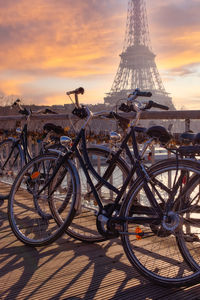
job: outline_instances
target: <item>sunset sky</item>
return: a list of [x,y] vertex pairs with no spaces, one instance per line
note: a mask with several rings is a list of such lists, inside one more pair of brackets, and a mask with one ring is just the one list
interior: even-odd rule
[[[83,103],[103,103],[104,96],[110,89],[120,61],[119,55],[122,51],[127,14],[128,0],[33,0],[0,0],[0,104],[9,95],[17,96],[23,99],[24,103],[31,104],[59,104],[70,103],[64,92],[80,86],[84,87],[86,91],[82,98]],[[171,93],[176,108],[195,109],[200,109],[200,0],[194,0],[146,0],[151,43],[153,51],[156,55],[156,63],[167,92]]]

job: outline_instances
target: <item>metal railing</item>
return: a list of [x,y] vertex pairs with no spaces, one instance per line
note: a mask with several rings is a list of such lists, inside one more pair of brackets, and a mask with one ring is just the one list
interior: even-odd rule
[[[150,111],[148,112],[143,112],[141,115],[141,122],[144,120],[148,121],[152,120],[155,124],[155,120],[160,121],[156,124],[169,124],[167,121],[173,122],[177,122],[177,120],[181,120],[184,127],[183,131],[188,131],[191,129],[191,125],[193,120],[200,120],[200,111]],[[53,114],[51,115],[32,115],[28,122],[28,128],[33,134],[38,132],[42,132],[44,124],[50,122],[64,127],[70,125],[70,119],[69,114]],[[22,124],[25,120],[25,117],[18,115],[13,115],[11,116],[0,116],[0,128],[2,131],[2,138],[6,137],[5,136],[4,131],[15,131],[16,126],[16,122],[21,121]],[[33,143],[33,138],[29,136],[29,147],[35,156],[39,153],[39,149],[41,144],[36,142]],[[121,115],[127,118],[131,119],[135,117],[135,113],[122,113]],[[156,153],[155,149],[152,149],[152,158],[150,163],[154,163],[156,159]],[[200,129],[200,122],[195,122],[195,126],[199,124]],[[93,126],[94,131],[98,129]],[[98,168],[101,168],[98,163]],[[113,126],[117,128],[116,124]],[[170,158],[170,153],[168,153],[168,154]],[[105,125],[105,120],[103,122]],[[100,119],[99,122],[102,122]]]
[[[184,121],[185,126],[185,130],[190,130],[190,125],[192,120],[200,120],[200,110],[184,110],[176,111],[148,111],[142,112],[141,116],[141,120],[166,120],[175,121],[180,120]],[[69,124],[70,114],[54,114],[50,115],[31,115],[29,125],[31,130],[34,129],[40,129],[40,131],[42,127],[41,125],[47,122],[54,122],[61,125],[64,124]],[[0,129],[9,129],[14,128],[16,121],[21,121],[25,120],[25,117],[21,115],[10,115],[6,116],[0,116]],[[135,117],[135,113],[134,112],[130,113],[121,113],[122,116],[132,119]]]

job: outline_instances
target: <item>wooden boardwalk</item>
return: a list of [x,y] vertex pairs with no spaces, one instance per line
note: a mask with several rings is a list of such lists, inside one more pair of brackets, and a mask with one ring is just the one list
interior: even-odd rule
[[177,289],[163,288],[144,280],[130,264],[127,260],[122,248],[120,239],[117,239],[96,244],[86,244],[74,240],[66,235],[51,245],[46,247],[34,249],[23,245],[21,242],[17,241],[10,229],[7,218],[7,203],[5,202],[0,208],[0,299],[5,299],[9,300],[16,299],[36,299],[72,299],[76,300],[81,299],[98,299],[102,300],[111,299],[123,300],[134,299],[200,299],[200,284],[190,287]]

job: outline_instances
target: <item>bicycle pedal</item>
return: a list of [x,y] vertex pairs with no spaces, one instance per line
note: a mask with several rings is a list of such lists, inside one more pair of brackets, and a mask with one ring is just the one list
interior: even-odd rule
[[188,242],[199,242],[200,240],[198,236],[194,234],[185,234],[184,237],[185,241]]

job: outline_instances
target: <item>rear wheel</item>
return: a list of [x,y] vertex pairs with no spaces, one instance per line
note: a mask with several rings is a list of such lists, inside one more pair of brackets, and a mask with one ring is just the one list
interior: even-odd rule
[[[27,245],[34,246],[41,246],[46,245],[56,240],[66,230],[75,214],[75,208],[78,194],[77,191],[77,182],[78,174],[74,166],[70,161],[66,161],[62,166],[62,170],[65,169],[61,181],[59,178],[59,174],[56,175],[50,184],[45,187],[46,184],[53,173],[60,156],[53,154],[45,154],[37,157],[30,161],[21,171],[17,177],[12,187],[9,199],[8,212],[10,224],[13,231],[17,238]],[[68,202],[65,201],[64,217],[63,218],[64,222],[62,224],[58,224],[55,220],[55,205],[61,206],[66,194],[68,194]],[[59,180],[59,185],[57,185],[57,180]]]
[[180,249],[185,259],[189,261],[190,265],[192,268],[200,270],[200,178],[199,174],[192,177],[188,176],[186,178],[186,189],[180,200],[182,201],[177,201],[177,205],[176,209],[182,217],[182,222],[183,226],[182,236],[177,236],[177,241]]
[[[149,175],[151,179],[148,184],[154,195],[164,215],[159,221],[157,212],[150,202],[146,194],[144,181],[141,177],[136,181],[122,206],[121,217],[122,217],[130,220],[124,222],[121,236],[124,249],[127,256],[132,265],[136,267],[140,273],[159,284],[163,285],[180,286],[195,283],[200,280],[200,270],[198,266],[199,256],[200,258],[199,244],[200,240],[190,241],[190,247],[193,247],[194,260],[192,263],[189,251],[186,233],[186,220],[184,216],[184,211],[188,206],[191,193],[188,189],[190,185],[189,182],[195,177],[200,176],[200,169],[197,163],[190,161],[173,161],[166,162],[150,170]],[[149,221],[134,219],[132,218],[149,218]],[[193,231],[188,237],[192,238]],[[151,220],[156,217],[158,220]],[[198,257],[198,261],[194,258]],[[200,222],[199,218],[198,227]]]

